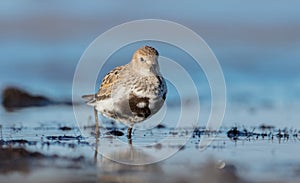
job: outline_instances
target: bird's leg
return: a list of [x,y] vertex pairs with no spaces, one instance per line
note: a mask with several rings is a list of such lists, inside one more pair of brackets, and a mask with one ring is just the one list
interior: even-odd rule
[[132,127],[130,127],[132,126],[128,127],[127,135],[128,139],[131,139]]
[[95,127],[96,137],[98,138],[100,134],[99,128],[98,117],[98,113],[96,109],[96,107],[94,107],[95,122]]

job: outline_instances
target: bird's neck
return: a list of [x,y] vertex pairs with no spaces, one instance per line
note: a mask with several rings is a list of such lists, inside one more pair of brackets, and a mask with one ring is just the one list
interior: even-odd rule
[[155,68],[149,68],[139,67],[135,65],[131,65],[132,70],[137,74],[143,76],[148,76],[159,75],[159,70]]
[[138,75],[146,77],[149,76],[160,75],[160,73],[157,69],[147,68],[136,68],[135,71]]

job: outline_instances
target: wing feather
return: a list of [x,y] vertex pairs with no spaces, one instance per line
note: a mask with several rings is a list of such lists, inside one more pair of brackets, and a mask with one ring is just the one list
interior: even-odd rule
[[124,68],[124,66],[120,66],[115,68],[111,71],[103,78],[102,83],[99,90],[96,95],[96,99],[99,100],[103,100],[110,97],[114,86],[120,79],[120,74]]

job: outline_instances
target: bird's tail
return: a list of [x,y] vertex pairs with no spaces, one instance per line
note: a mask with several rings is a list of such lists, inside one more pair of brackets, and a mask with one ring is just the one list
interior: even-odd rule
[[87,95],[83,95],[82,98],[83,99],[87,102],[88,105],[90,105],[94,106],[96,102],[96,99],[95,94],[89,94]]

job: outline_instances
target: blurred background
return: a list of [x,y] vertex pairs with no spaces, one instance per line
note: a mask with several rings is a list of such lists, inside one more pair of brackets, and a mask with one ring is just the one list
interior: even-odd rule
[[[64,103],[68,105],[54,105],[47,107],[35,107],[9,112],[0,105],[0,134],[1,138],[0,159],[0,182],[39,182],[44,181],[77,182],[87,179],[89,183],[98,180],[136,180],[135,182],[154,182],[163,178],[173,178],[168,181],[197,182],[239,182],[239,176],[255,181],[272,182],[299,182],[300,174],[299,145],[300,113],[300,0],[263,0],[241,1],[235,0],[217,1],[213,0],[202,2],[196,0],[184,1],[164,0],[140,1],[136,0],[124,1],[99,1],[93,0],[85,1],[63,0],[40,1],[30,0],[1,0],[0,5],[0,91],[11,85],[35,95],[42,95],[48,98],[38,97],[39,105]],[[204,39],[217,57],[223,70],[227,89],[227,102],[222,131],[206,151],[198,151],[201,131],[197,131],[185,146],[174,146],[178,153],[165,161],[149,166],[132,167],[106,161],[90,145],[98,146],[98,139],[94,140],[94,133],[90,133],[95,144],[87,144],[87,138],[77,126],[71,104],[73,75],[80,58],[89,45],[100,35],[111,28],[126,22],[139,19],[161,19],[173,21],[183,25],[194,31]],[[158,49],[161,55],[165,55],[185,65],[194,80],[200,94],[201,106],[200,125],[204,126],[209,114],[211,97],[209,88],[203,72],[191,65],[191,58],[180,50],[165,44],[154,42],[146,42]],[[112,55],[99,74],[98,86],[103,75],[109,70],[130,60],[132,52],[144,43],[129,44]],[[146,131],[135,130],[134,142],[151,142],[169,135],[181,138],[180,133],[169,133],[172,126],[166,125]],[[178,94],[173,86],[169,86],[170,91],[167,97],[167,102],[171,107],[171,116],[179,117],[180,112]],[[85,105],[78,105],[86,108],[85,112],[89,117],[81,121],[90,132],[94,124],[92,108]],[[197,111],[193,106],[194,98],[190,98],[187,90],[185,102],[192,117]],[[113,152],[116,156],[132,159],[132,148],[129,153]],[[158,144],[151,149],[158,153],[171,146]],[[114,138],[107,134],[102,135],[109,141],[118,141],[118,137]],[[251,131],[268,133],[268,136],[259,136]],[[149,158],[148,154],[143,156],[142,150],[137,152],[138,157]],[[21,171],[25,174],[7,174],[8,171]],[[209,162],[211,158],[217,160],[218,166]],[[36,170],[32,176],[28,175],[32,167]],[[229,137],[228,132],[241,136]],[[117,129],[126,132],[126,126]],[[30,152],[42,152],[33,156]],[[20,93],[26,98],[33,99],[23,93]],[[119,139],[127,140],[125,134]],[[188,179],[181,179],[185,174]],[[112,142],[111,149],[115,148]],[[185,87],[184,83],[179,87]]]
[[[29,0],[23,1],[11,0],[0,2],[0,85],[2,89],[9,85],[17,86],[36,94],[42,94],[58,100],[63,99],[71,99],[73,75],[77,64],[84,51],[95,38],[105,31],[112,27],[128,21],[148,18],[169,20],[177,22],[191,29],[197,33],[205,40],[217,57],[222,67],[226,81],[228,101],[224,124],[232,125],[236,124],[255,125],[266,123],[283,126],[300,127],[299,123],[300,83],[300,18],[300,1],[274,1],[270,0],[238,1],[233,0],[201,2],[193,1],[176,3],[172,0],[143,2],[139,1],[75,1],[67,0],[39,1]],[[130,54],[126,58],[130,59]]]

